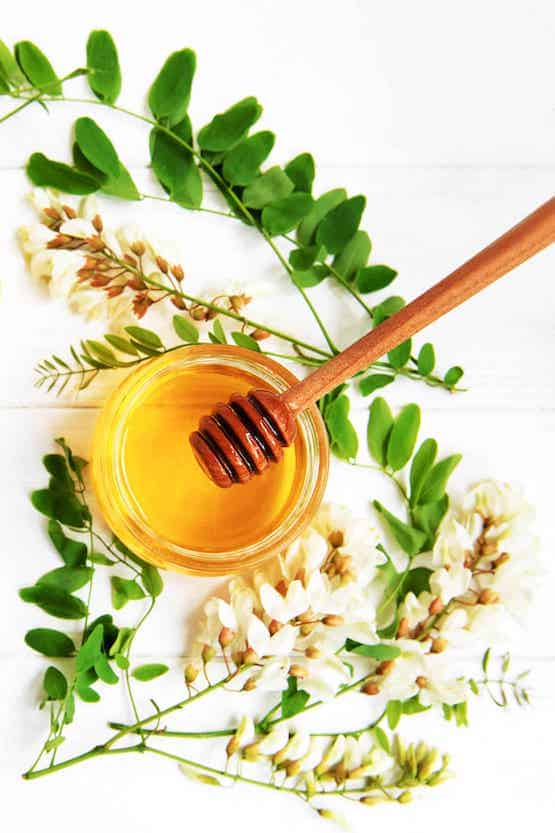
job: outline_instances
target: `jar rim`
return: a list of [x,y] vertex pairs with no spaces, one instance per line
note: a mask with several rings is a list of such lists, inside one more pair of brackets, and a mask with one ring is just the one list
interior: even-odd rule
[[[95,430],[92,464],[93,481],[100,506],[108,525],[123,543],[143,558],[159,566],[200,575],[219,575],[251,569],[276,552],[285,549],[309,524],[322,500],[327,479],[329,456],[326,430],[318,408],[314,405],[297,416],[298,428],[304,444],[306,461],[303,481],[291,512],[272,530],[259,541],[228,550],[218,551],[197,550],[181,546],[160,536],[134,509],[122,462],[122,441],[127,417],[149,388],[177,369],[205,365],[233,367],[251,374],[278,392],[283,391],[299,380],[292,372],[269,357],[251,350],[230,345],[194,344],[177,348],[147,362],[131,373],[109,396],[101,410]],[[121,507],[113,498],[114,493],[120,497]]]

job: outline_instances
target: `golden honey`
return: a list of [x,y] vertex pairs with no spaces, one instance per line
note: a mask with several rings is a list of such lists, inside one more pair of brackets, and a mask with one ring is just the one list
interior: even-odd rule
[[93,476],[101,508],[111,529],[133,551],[157,565],[202,574],[219,574],[246,569],[289,543],[309,522],[320,501],[327,473],[327,440],[317,409],[310,409],[300,417],[298,435],[280,463],[272,465],[248,483],[221,490],[200,470],[187,439],[202,416],[211,411],[217,402],[226,402],[232,393],[245,394],[254,387],[282,391],[296,380],[290,372],[266,357],[240,348],[208,345],[188,346],[149,362],[130,375],[108,399],[98,420],[93,453]]

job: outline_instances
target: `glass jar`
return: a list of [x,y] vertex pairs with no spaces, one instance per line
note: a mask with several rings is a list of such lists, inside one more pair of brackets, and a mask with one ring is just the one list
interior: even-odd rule
[[226,401],[233,392],[245,393],[253,387],[284,391],[298,380],[289,370],[260,353],[233,346],[215,345],[190,345],[175,350],[141,364],[107,399],[99,416],[95,432],[92,461],[93,481],[102,513],[115,535],[133,552],[157,566],[198,575],[214,576],[248,570],[286,547],[310,523],[321,501],[327,480],[329,456],[326,430],[316,405],[297,416],[298,436],[280,463],[270,465],[267,470],[247,484],[223,490],[215,486],[198,467],[188,441],[189,432],[195,429],[201,415],[210,413],[217,401]]

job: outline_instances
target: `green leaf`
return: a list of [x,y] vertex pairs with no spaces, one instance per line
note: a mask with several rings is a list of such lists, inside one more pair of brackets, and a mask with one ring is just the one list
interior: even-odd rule
[[485,652],[482,658],[481,666],[484,673],[486,675],[487,673],[491,657],[491,648],[488,648]]
[[395,378],[393,375],[383,374],[370,374],[361,380],[358,385],[358,389],[362,396],[368,396],[377,390],[386,386],[394,382]]
[[48,454],[43,457],[43,464],[47,471],[57,483],[57,491],[74,492],[74,484],[69,472],[65,457],[58,454]]
[[315,173],[315,164],[312,155],[308,153],[301,153],[288,163],[285,167],[285,173],[292,182],[294,186],[295,191],[311,194]]
[[180,339],[187,343],[197,343],[199,339],[199,332],[195,325],[190,320],[183,316],[175,314],[173,317],[172,321],[175,332]]
[[92,177],[65,164],[49,159],[41,153],[33,153],[29,159],[26,168],[27,175],[33,184],[39,187],[50,187],[68,194],[83,195],[89,194],[99,190],[101,183]]
[[347,192],[343,188],[338,188],[325,193],[318,198],[314,203],[309,213],[304,217],[297,230],[296,236],[300,245],[307,246],[312,244],[318,227],[320,223],[329,212],[347,199]]
[[416,442],[420,425],[420,410],[418,406],[414,404],[409,404],[403,408],[397,417],[392,428],[387,447],[387,464],[395,471],[402,469],[406,464],[412,455]]
[[63,619],[83,619],[87,612],[87,608],[84,602],[79,598],[58,589],[44,585],[35,585],[35,586],[23,588],[19,593],[21,599],[25,602],[35,604],[47,613],[52,616]]
[[135,629],[123,627],[119,629],[117,636],[109,650],[109,655],[113,657],[126,651],[130,641],[136,632]]
[[397,370],[398,370],[405,366],[410,358],[412,345],[412,340],[408,339],[389,352],[388,357],[391,365]]
[[219,319],[215,319],[213,324],[213,328],[212,333],[209,334],[214,342],[222,344],[227,344],[226,336],[222,325]]
[[390,285],[397,276],[397,271],[388,266],[384,265],[376,264],[359,269],[356,278],[356,285],[359,292],[365,294],[378,291]]
[[139,354],[137,348],[128,340],[120,336],[111,334],[106,334],[104,337],[109,344],[117,350],[133,357],[135,357]]
[[191,49],[184,49],[173,53],[168,57],[150,89],[148,100],[149,107],[157,121],[162,122],[170,127],[181,122],[187,113],[190,98],[192,83],[196,67],[196,55]]
[[271,236],[281,235],[287,233],[296,227],[301,219],[307,215],[313,204],[313,200],[311,196],[307,194],[295,192],[268,205],[263,209],[261,218],[263,226]]
[[134,679],[142,682],[146,682],[156,678],[170,671],[167,665],[159,663],[153,663],[151,664],[145,664],[135,667],[131,673]]
[[263,209],[266,205],[286,197],[293,191],[294,185],[291,180],[279,166],[274,166],[254,179],[245,189],[242,195],[242,200],[247,207],[253,208],[258,210]]
[[94,664],[94,669],[98,676],[104,683],[112,685],[116,684],[119,680],[118,676],[113,670],[110,664],[104,654],[100,654]]
[[87,671],[92,668],[100,655],[102,651],[103,639],[103,631],[104,629],[102,624],[98,624],[90,634],[79,650],[77,655],[75,668],[77,673],[81,673]]
[[438,501],[444,495],[448,479],[462,458],[461,454],[455,454],[441,460],[433,466],[427,475],[423,483],[418,503],[425,504]]
[[411,506],[417,504],[424,480],[434,463],[437,453],[438,447],[435,439],[429,438],[424,441],[421,445],[413,459],[410,471],[410,502]]
[[197,139],[199,147],[203,150],[217,152],[227,151],[233,147],[245,136],[249,129],[261,117],[262,109],[255,97],[246,97],[224,112],[215,116],[210,123],[199,131]]
[[89,162],[107,176],[115,177],[119,174],[120,165],[118,156],[112,143],[106,134],[92,118],[82,117],[75,122],[75,139],[81,151]]
[[467,707],[467,703],[466,701],[458,703],[453,706],[452,707],[455,718],[456,726],[459,727],[468,727]]
[[350,403],[347,396],[341,395],[327,406],[324,416],[325,421],[331,440],[331,446],[334,453],[342,459],[355,459],[358,451],[358,437],[356,431],[349,419]]
[[73,454],[72,450],[68,446],[64,439],[65,438],[56,438],[55,442],[63,451],[71,471],[75,473],[79,479],[81,479],[83,470],[88,464],[86,460]]
[[375,461],[381,466],[385,466],[386,460],[386,452],[390,433],[394,423],[393,417],[390,409],[386,401],[382,397],[378,397],[372,401],[369,411],[369,418],[367,430],[367,441],[370,454]]
[[349,652],[354,653],[358,655],[372,658],[378,661],[392,660],[400,656],[401,651],[397,646],[382,644],[365,644],[348,638],[345,643],[345,649]]
[[149,595],[155,598],[161,594],[163,590],[163,581],[159,571],[155,566],[146,563],[141,572],[141,577],[143,585]]
[[37,581],[37,585],[43,585],[71,593],[86,585],[90,580],[93,574],[92,568],[81,566],[76,567],[68,566],[64,566],[48,572],[42,576]]
[[413,507],[411,514],[413,523],[426,534],[426,540],[423,549],[427,550],[433,548],[436,532],[447,510],[449,502],[447,495],[444,495],[439,501]]
[[101,342],[90,339],[84,342],[88,352],[93,358],[107,367],[118,367],[119,361],[111,349]]
[[105,614],[98,617],[88,625],[87,629],[84,632],[83,638],[85,641],[98,625],[102,625],[103,629],[103,637],[102,648],[103,652],[108,653],[111,647],[118,637],[119,631],[113,620],[113,616],[110,614]]
[[94,30],[89,35],[86,48],[88,73],[87,78],[91,91],[102,101],[113,105],[117,99],[121,89],[121,74],[117,50],[111,34],[105,30]]
[[75,646],[72,640],[64,633],[56,630],[45,628],[37,628],[28,631],[25,636],[25,643],[34,650],[48,657],[67,657],[72,656],[75,652]]
[[117,563],[117,562],[107,557],[104,553],[98,552],[90,552],[89,558],[92,563],[99,564],[105,566],[112,566]]
[[67,566],[72,567],[79,567],[85,565],[87,556],[87,548],[84,543],[70,539],[65,534],[59,522],[50,518],[48,525],[48,534],[53,544]]
[[378,305],[373,310],[373,319],[375,327],[394,314],[404,307],[405,303],[404,299],[398,296],[391,296]]
[[346,200],[329,212],[324,218],[318,227],[316,238],[318,244],[324,246],[329,253],[337,254],[344,249],[346,245],[356,232],[358,228],[366,202],[365,196],[356,196]]
[[358,230],[339,253],[333,260],[333,267],[346,281],[351,281],[360,268],[366,264],[371,251],[371,241],[366,231]]
[[380,727],[376,726],[373,731],[374,735],[379,746],[388,754],[390,754],[390,746],[388,738],[384,730]]
[[393,731],[398,725],[403,712],[402,702],[398,700],[391,700],[387,702],[386,711],[386,715],[389,728]]
[[56,701],[63,700],[67,694],[68,688],[67,681],[63,673],[53,666],[49,666],[45,673],[43,681],[43,687],[47,695],[48,701]]
[[[151,162],[152,168],[157,178],[172,200],[183,207],[195,209],[199,208],[202,202],[203,194],[203,184],[200,172],[192,152],[171,136],[157,128],[151,132],[150,144]],[[174,126],[172,132],[189,145],[192,145],[192,131],[189,118],[185,117],[182,122]]]
[[453,715],[453,709],[451,705],[444,703],[443,702],[442,707],[443,716],[446,721],[450,721]]
[[456,385],[462,377],[464,373],[463,369],[458,366],[453,366],[446,371],[444,378],[444,382],[448,387],[452,388],[456,386]]
[[41,91],[57,97],[62,94],[62,86],[49,60],[39,48],[33,43],[29,41],[21,41],[15,45],[14,51],[16,60],[21,70],[32,86]]
[[320,255],[325,256],[325,249],[313,246],[290,250],[288,257],[289,262],[293,269],[302,272],[311,268],[315,261]]
[[239,346],[256,352],[260,352],[260,347],[257,341],[251,336],[245,333],[237,331],[238,332],[232,332],[231,335],[234,342]]
[[281,694],[281,714],[283,718],[291,718],[303,710],[310,697],[309,693],[301,689],[299,690],[297,684],[297,679],[289,675],[287,689],[283,690]]
[[404,701],[402,705],[403,707],[403,714],[409,715],[416,714],[429,710],[432,706],[425,706],[420,703],[418,695],[414,695],[414,696]]
[[416,597],[422,592],[430,590],[430,577],[433,571],[424,567],[417,567],[407,571],[403,577],[399,590],[398,599],[401,600],[409,593],[413,592]]
[[109,177],[102,185],[101,189],[103,193],[122,199],[133,201],[140,201],[142,198],[128,170],[127,170],[120,161],[120,169],[117,177]]
[[303,271],[293,270],[292,279],[297,286],[304,288],[309,288],[320,284],[329,274],[328,268],[322,264],[316,264],[310,268]]
[[422,375],[427,376],[432,372],[435,366],[435,353],[433,345],[430,343],[425,343],[420,350],[417,359],[417,366],[419,371]]
[[201,771],[197,770],[192,766],[182,763],[178,767],[185,776],[194,781],[207,785],[217,787],[223,787],[222,783],[216,778]]
[[156,350],[163,348],[163,343],[157,334],[150,330],[134,325],[126,326],[125,330],[137,343]]
[[385,519],[395,539],[402,549],[411,557],[419,553],[426,539],[426,535],[420,530],[406,524],[391,513],[378,501],[374,500],[373,504],[376,509]]
[[129,600],[139,600],[145,598],[145,593],[138,583],[134,580],[124,579],[118,576],[111,576],[112,598],[113,605],[116,610],[121,609]]
[[100,696],[90,685],[87,677],[82,678],[80,674],[77,678],[75,688],[77,694],[83,702],[92,703],[98,702],[101,699]]
[[245,138],[228,152],[224,158],[223,165],[223,173],[226,179],[233,185],[247,186],[257,177],[260,166],[270,154],[275,142],[275,134],[269,131],[262,131]]
[[23,86],[26,82],[25,77],[20,70],[12,52],[4,42],[0,39],[0,77],[5,83],[7,87],[12,85],[16,87]]

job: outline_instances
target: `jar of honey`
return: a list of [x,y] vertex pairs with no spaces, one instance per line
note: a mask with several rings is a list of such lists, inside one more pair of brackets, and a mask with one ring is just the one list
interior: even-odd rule
[[290,371],[262,354],[236,347],[220,345],[192,345],[172,351],[142,364],[109,396],[99,416],[94,439],[92,467],[94,484],[101,510],[113,533],[136,554],[157,566],[199,575],[219,575],[247,570],[288,545],[311,520],[323,496],[328,470],[328,446],[325,426],[315,405],[299,415],[297,437],[279,464],[273,464],[248,483],[221,490],[200,470],[189,443],[189,434],[197,428],[199,418],[235,393],[245,394],[254,387],[281,392],[298,380]]

